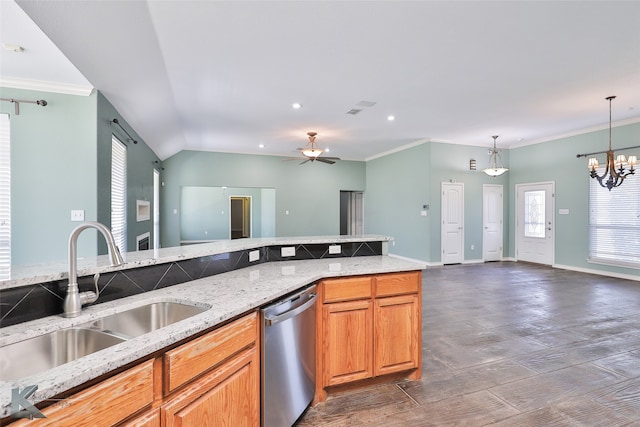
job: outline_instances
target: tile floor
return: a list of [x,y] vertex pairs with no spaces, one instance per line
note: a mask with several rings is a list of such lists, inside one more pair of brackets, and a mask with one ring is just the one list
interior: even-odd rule
[[309,409],[297,423],[297,427],[322,426],[613,426],[640,427],[640,282],[603,277],[522,263],[500,262],[483,264],[447,266],[425,270],[423,277],[423,375],[421,381],[403,381],[330,395],[327,401]]

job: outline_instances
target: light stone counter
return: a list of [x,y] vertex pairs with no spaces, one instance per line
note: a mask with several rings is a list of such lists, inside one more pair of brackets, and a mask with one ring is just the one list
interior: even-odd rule
[[[210,308],[206,311],[193,317],[92,354],[50,370],[16,381],[0,381],[1,417],[9,415],[12,388],[23,388],[30,385],[38,385],[38,390],[28,399],[33,402],[39,402],[93,379],[218,324],[264,305],[280,297],[323,278],[344,276],[421,270],[426,268],[426,264],[388,256],[368,256],[362,257],[291,261],[265,263],[101,304],[86,308],[78,318],[68,319],[58,316],[52,316],[0,329],[0,346],[67,327],[79,325],[100,317],[127,310],[141,305],[162,301],[182,302]],[[0,362],[2,357],[0,348]]]
[[[126,264],[113,268],[107,255],[77,259],[77,277],[89,276],[98,272],[103,273],[111,271],[124,270],[158,264],[166,263],[224,253],[273,246],[308,244],[335,244],[357,242],[387,242],[392,239],[386,236],[374,235],[362,235],[358,236],[322,236],[258,238],[215,241],[215,242],[134,252],[122,254]],[[0,279],[0,290],[59,280],[68,279],[68,260],[53,262],[27,266],[11,266],[10,278]]]

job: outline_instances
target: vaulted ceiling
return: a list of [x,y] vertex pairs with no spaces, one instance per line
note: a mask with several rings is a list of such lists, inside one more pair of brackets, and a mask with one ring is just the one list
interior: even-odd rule
[[425,140],[491,146],[491,135],[500,135],[498,146],[524,145],[583,130],[606,126],[609,118],[607,95],[618,95],[613,104],[613,121],[627,123],[640,121],[640,2],[636,1],[126,1],[76,1],[2,0],[2,43],[24,46],[23,53],[2,50],[0,84],[11,85],[27,81],[53,82],[70,87],[93,87],[101,91],[152,149],[163,159],[185,149],[281,155],[289,155],[305,144],[307,131],[318,131],[317,145],[331,148],[331,155],[360,161]]

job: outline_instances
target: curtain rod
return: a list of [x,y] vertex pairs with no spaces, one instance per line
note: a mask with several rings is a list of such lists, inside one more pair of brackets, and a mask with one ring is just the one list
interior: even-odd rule
[[[605,150],[601,151],[589,153],[579,154],[576,155],[577,158],[581,157],[585,157],[596,154],[601,154],[606,153],[610,150]],[[640,148],[640,144],[639,146],[634,146],[622,148],[616,148],[615,151],[622,151],[632,149]]]
[[132,141],[135,144],[139,143],[133,138],[131,136],[124,128],[119,122],[118,119],[114,118],[113,120],[112,118],[112,123],[116,124],[127,136],[131,142]]
[[15,104],[15,115],[19,115],[19,103],[30,103],[45,106],[47,105],[47,101],[43,100],[38,100],[34,101],[28,100],[21,100],[10,98],[0,98],[0,101],[4,101],[11,102]]

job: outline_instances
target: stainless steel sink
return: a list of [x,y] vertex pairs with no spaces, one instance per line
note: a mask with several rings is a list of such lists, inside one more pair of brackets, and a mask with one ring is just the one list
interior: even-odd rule
[[145,305],[98,319],[75,327],[62,329],[57,331],[0,347],[0,379],[5,380],[19,379],[45,371],[79,358],[188,318],[204,312],[207,308],[172,302],[158,302]]
[[55,367],[114,345],[121,343],[125,340],[101,331],[82,328],[68,328],[0,347],[0,379],[5,380],[13,380],[29,376]]
[[145,305],[98,319],[86,325],[95,328],[109,332],[125,338],[133,338],[156,330],[204,312],[207,308],[198,307],[190,305],[172,302],[159,302]]

